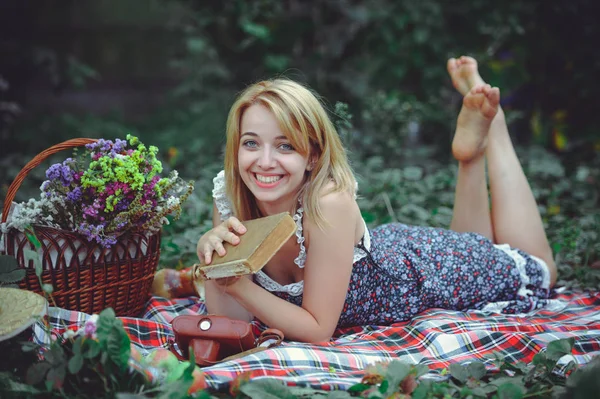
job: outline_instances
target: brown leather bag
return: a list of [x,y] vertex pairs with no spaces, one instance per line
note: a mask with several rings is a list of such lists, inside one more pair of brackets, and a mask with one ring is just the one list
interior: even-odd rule
[[[266,329],[257,339],[254,334],[250,323],[222,316],[212,315],[182,315],[174,318],[172,322],[172,326],[175,336],[175,341],[181,353],[180,355],[172,346],[171,350],[181,359],[185,360],[189,359],[189,350],[193,351],[196,364],[202,366],[212,365],[221,361],[239,357],[278,345],[283,339],[283,333],[276,329]],[[258,346],[269,340],[276,340],[267,347]]]

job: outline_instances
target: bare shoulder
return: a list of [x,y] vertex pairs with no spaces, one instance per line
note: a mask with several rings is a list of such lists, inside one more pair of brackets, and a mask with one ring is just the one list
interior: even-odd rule
[[357,205],[356,201],[351,193],[347,192],[341,192],[327,192],[320,196],[319,203],[320,206],[323,211],[347,211],[353,209],[357,209]]
[[319,198],[319,205],[322,216],[328,224],[332,223],[339,226],[345,225],[346,226],[354,224],[360,215],[360,211],[357,202],[352,193],[344,191],[335,191],[327,190],[328,187],[324,187],[323,193]]

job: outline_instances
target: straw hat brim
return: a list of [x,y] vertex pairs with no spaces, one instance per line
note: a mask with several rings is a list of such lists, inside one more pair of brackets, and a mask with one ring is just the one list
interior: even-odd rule
[[31,291],[13,288],[0,287],[0,341],[7,340],[17,335],[28,328],[47,313],[48,304],[46,299],[42,296]]

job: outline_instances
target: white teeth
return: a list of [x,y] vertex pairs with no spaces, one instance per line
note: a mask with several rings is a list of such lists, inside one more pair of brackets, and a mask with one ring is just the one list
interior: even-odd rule
[[273,183],[281,179],[283,177],[279,176],[264,176],[257,174],[255,174],[256,177],[259,182],[269,184],[269,183]]

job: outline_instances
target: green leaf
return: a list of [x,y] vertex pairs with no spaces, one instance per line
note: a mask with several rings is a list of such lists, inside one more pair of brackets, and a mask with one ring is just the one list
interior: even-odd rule
[[83,357],[90,359],[95,357],[99,354],[101,349],[100,345],[97,341],[87,339],[84,344],[87,348],[83,353]]
[[264,41],[265,40],[269,39],[270,35],[270,31],[268,27],[247,20],[242,22],[241,26],[244,31],[248,34]]
[[28,240],[36,249],[40,249],[42,245],[41,244],[41,243],[35,234],[33,228],[26,228],[24,232]]
[[420,382],[416,389],[412,392],[411,397],[413,399],[425,399],[432,396],[428,396],[429,391],[430,392],[432,384],[431,381],[426,381],[426,380]]
[[73,354],[75,355],[79,355],[81,354],[82,342],[81,336],[74,341],[72,346]]
[[25,278],[26,273],[25,269],[19,267],[17,261],[14,257],[6,255],[0,255],[0,283],[14,283],[19,281]]
[[462,383],[466,382],[469,376],[468,372],[466,367],[460,364],[456,363],[452,363],[449,367],[450,374],[456,379]]
[[125,370],[127,367],[130,354],[130,339],[122,327],[122,322],[119,320],[115,320],[113,327],[108,336],[107,343],[107,350],[110,358],[121,370]]
[[189,52],[192,53],[199,54],[205,51],[207,47],[207,43],[206,42],[203,38],[199,37],[191,37],[186,41],[186,45]]
[[83,365],[83,356],[79,355],[75,355],[69,360],[68,364],[68,368],[70,373],[73,374],[77,374],[81,369]]
[[481,362],[477,361],[473,361],[467,366],[467,370],[470,376],[471,377],[477,380],[481,380],[486,374],[486,370],[485,365]]
[[29,352],[40,349],[40,345],[37,344],[33,342],[24,342],[21,348],[22,352]]
[[379,392],[383,394],[384,393],[388,390],[389,385],[389,381],[384,379],[381,383],[379,388]]
[[42,288],[43,292],[47,293],[48,294],[52,294],[53,290],[53,286],[50,284],[44,283],[46,284],[42,284]]
[[389,381],[389,385],[391,392],[395,392],[398,388],[400,384],[406,377],[410,371],[410,365],[397,360],[393,360],[388,366],[386,373],[385,379]]
[[116,316],[112,308],[107,308],[102,311],[99,315],[97,322],[97,328],[96,332],[98,340],[102,348],[107,348],[107,344],[108,338],[112,330]]
[[51,388],[62,386],[66,375],[66,370],[63,363],[59,366],[57,366],[51,368],[48,372],[46,376],[46,382],[51,383]]
[[371,385],[360,383],[353,385],[348,389],[348,392],[357,393],[359,393],[369,389],[370,387],[371,389]]
[[423,364],[416,364],[413,369],[413,374],[414,372],[416,378],[418,378],[428,373],[429,373],[430,370],[428,366]]
[[571,338],[557,340],[553,341],[548,344],[546,352],[546,356],[549,360],[556,361],[560,359],[563,355],[571,354],[574,345],[575,339],[571,337]]
[[487,398],[489,392],[490,394],[498,389],[492,385],[492,390],[491,392],[487,391],[481,387],[476,387],[472,388],[471,393],[477,397],[480,397]]
[[422,179],[423,175],[423,169],[419,167],[415,166],[410,166],[405,168],[404,167],[403,172],[404,178],[410,181],[417,181]]
[[546,363],[546,357],[545,353],[536,353],[538,354],[534,355],[532,362],[535,365],[542,365]]
[[52,345],[49,350],[44,353],[44,359],[54,367],[60,365],[66,361],[64,350],[62,346],[58,345]]
[[523,399],[523,393],[522,388],[512,383],[506,383],[498,386],[497,397],[500,399]]
[[26,270],[24,269],[20,269],[20,268],[16,270],[12,270],[11,272],[5,273],[0,274],[0,283],[15,283],[20,281],[24,279],[26,275]]
[[241,386],[240,391],[252,399],[296,399],[295,395],[293,395],[288,387],[281,381],[273,379],[262,379],[260,380],[251,381]]
[[36,363],[29,367],[26,374],[26,380],[27,384],[32,385],[36,385],[44,380],[47,373],[51,368],[50,363],[44,361],[42,362]]

